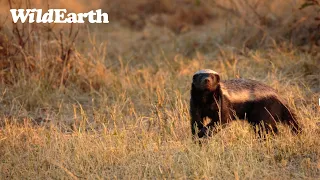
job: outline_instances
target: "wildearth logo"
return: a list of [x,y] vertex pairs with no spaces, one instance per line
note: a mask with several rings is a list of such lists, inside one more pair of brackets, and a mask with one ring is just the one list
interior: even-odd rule
[[100,9],[94,11],[92,10],[86,13],[67,13],[67,9],[50,9],[46,12],[43,15],[42,9],[10,9],[10,11],[12,15],[13,23],[17,23],[19,19],[22,23],[26,23],[27,18],[29,23],[85,23],[85,20],[88,20],[89,23],[109,23],[108,17],[108,13],[102,13],[101,9]]

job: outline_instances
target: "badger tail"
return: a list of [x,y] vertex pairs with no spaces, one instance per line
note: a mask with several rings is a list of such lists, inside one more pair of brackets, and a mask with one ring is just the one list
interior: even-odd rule
[[289,125],[293,133],[294,132],[295,134],[299,134],[302,130],[302,129],[296,118],[296,117],[295,113],[294,113],[288,109],[289,108],[284,105],[282,106],[284,106],[282,114],[282,118],[285,122],[286,123]]

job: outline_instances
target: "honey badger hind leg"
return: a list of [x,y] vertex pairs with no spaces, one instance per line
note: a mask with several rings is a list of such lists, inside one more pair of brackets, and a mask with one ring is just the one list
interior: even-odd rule
[[278,134],[278,130],[276,122],[272,116],[265,110],[266,111],[256,111],[252,112],[248,118],[249,122],[252,126],[254,130],[254,131],[260,138],[264,138],[266,134]]
[[281,103],[282,107],[282,116],[281,118],[283,121],[285,123],[290,127],[292,132],[296,134],[298,134],[302,132],[302,129],[300,125],[297,120],[295,113],[294,113],[288,109],[288,107],[282,104]]
[[254,108],[248,115],[248,122],[253,126],[254,130],[258,135],[259,137],[264,138],[266,134],[270,134],[270,133],[274,134],[278,134],[277,122],[279,122],[279,117],[282,113],[281,107],[280,109],[279,107],[279,103],[273,99],[267,99],[254,103]]
[[249,115],[248,120],[252,125],[260,127],[258,130],[255,128],[256,132],[258,131],[259,136],[262,136],[261,129],[266,133],[273,132],[273,134],[277,134],[278,132],[277,123],[279,122],[289,126],[290,127],[292,132],[296,134],[297,134],[302,131],[295,117],[294,113],[290,112],[290,111],[279,99],[275,98],[267,98],[255,104],[255,107]]

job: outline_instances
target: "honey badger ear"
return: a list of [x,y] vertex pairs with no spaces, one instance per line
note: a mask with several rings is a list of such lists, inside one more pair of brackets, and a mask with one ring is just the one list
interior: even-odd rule
[[194,83],[196,79],[199,75],[200,74],[194,74],[192,78],[192,83]]
[[220,82],[220,76],[217,74],[212,74],[214,79],[214,82],[217,84],[221,83]]

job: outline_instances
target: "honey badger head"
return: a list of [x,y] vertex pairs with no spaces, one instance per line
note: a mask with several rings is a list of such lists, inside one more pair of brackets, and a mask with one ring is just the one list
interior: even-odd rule
[[198,90],[205,91],[215,91],[218,86],[220,81],[220,77],[218,73],[212,70],[208,69],[204,69],[196,72],[193,76],[192,87]]

